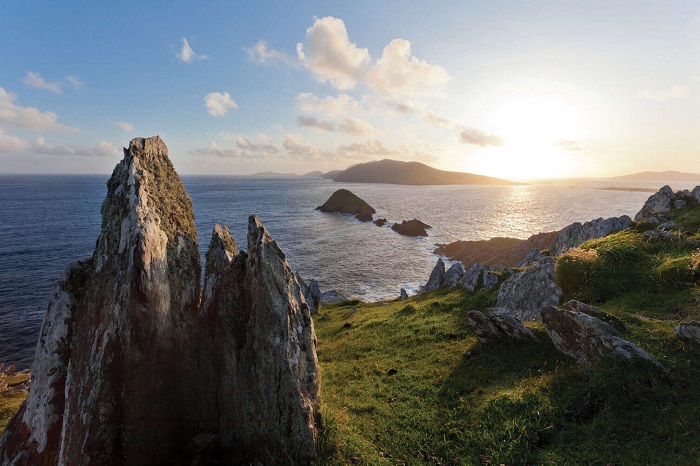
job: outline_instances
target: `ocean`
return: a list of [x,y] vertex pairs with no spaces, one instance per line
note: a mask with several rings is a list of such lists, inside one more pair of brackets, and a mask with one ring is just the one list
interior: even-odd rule
[[[338,183],[320,178],[300,177],[262,179],[249,177],[183,177],[183,181],[193,200],[201,254],[205,252],[215,223],[227,223],[241,249],[246,249],[247,217],[256,213],[285,252],[290,263],[304,278],[317,278],[323,291],[334,289],[348,297],[368,301],[398,297],[401,286],[414,293],[426,280],[438,257],[432,253],[436,244],[460,240],[475,240],[501,236],[525,238],[534,233],[559,229],[573,222],[626,214],[632,216],[641,208],[650,193],[600,190],[595,188],[614,186],[660,187],[663,183],[614,183],[610,181],[581,181],[515,186],[412,186]],[[68,262],[91,256],[100,228],[100,205],[106,193],[107,176],[46,176],[0,175],[0,361],[21,368],[30,367],[40,327],[56,281]],[[378,210],[374,218],[387,218],[390,222],[383,228],[342,215],[322,213],[315,210],[338,188],[348,188]],[[404,237],[390,230],[391,223],[414,218],[432,225],[427,238]],[[674,189],[690,188],[692,183],[675,183]]]

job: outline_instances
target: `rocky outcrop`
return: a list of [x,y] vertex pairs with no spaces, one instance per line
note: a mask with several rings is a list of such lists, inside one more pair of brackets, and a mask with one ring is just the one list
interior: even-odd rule
[[680,338],[700,344],[700,321],[690,321],[688,322],[680,323],[678,327],[674,329],[674,333]]
[[459,281],[464,274],[464,270],[461,263],[455,261],[446,272],[443,281],[443,285],[453,288],[457,286]]
[[661,188],[658,192],[650,196],[640,211],[635,216],[635,221],[646,221],[654,223],[658,223],[664,219],[666,214],[673,210],[684,209],[690,204],[696,204],[700,202],[700,186],[696,186],[692,192],[687,190],[679,191],[674,193],[671,187],[667,185]]
[[432,228],[431,226],[420,221],[416,219],[407,221],[403,220],[400,224],[396,223],[392,225],[391,229],[402,235],[415,237],[418,236],[426,237],[428,234],[426,230]]
[[476,335],[479,341],[484,344],[488,343],[512,340],[531,341],[538,341],[533,332],[522,324],[519,320],[512,316],[508,310],[494,308],[483,313],[475,310],[467,312],[467,323],[471,329]]
[[385,218],[380,218],[382,219],[378,219],[373,222],[376,226],[381,227],[382,227],[387,223],[387,219]]
[[399,300],[402,301],[408,299],[408,294],[406,290],[402,287],[400,290],[400,295]]
[[316,208],[322,212],[329,212],[350,214],[355,215],[356,218],[364,222],[371,222],[376,211],[366,202],[347,189],[339,189],[332,194],[324,204]]
[[480,263],[474,263],[464,274],[459,283],[461,286],[469,291],[475,291],[479,283],[482,274],[488,269]]
[[495,272],[491,270],[486,270],[482,275],[482,282],[484,289],[489,290],[493,288],[497,285],[499,280],[498,276]]
[[297,271],[296,276],[297,282],[298,282],[305,300],[310,309],[312,315],[317,313],[320,305],[321,291],[318,282],[312,278],[307,283]]
[[629,332],[629,328],[625,322],[609,313],[579,301],[571,300],[562,305],[563,309],[582,313],[596,318],[612,326],[617,332],[622,333]]
[[556,259],[548,257],[522,272],[516,273],[503,282],[499,290],[496,307],[507,309],[520,320],[535,320],[539,318],[539,312],[542,307],[548,305],[558,305],[563,293],[556,281],[556,275],[555,271]]
[[560,255],[567,249],[578,246],[591,239],[601,238],[610,234],[616,232],[629,228],[633,222],[630,217],[624,215],[620,217],[614,217],[606,219],[600,218],[583,223],[575,222],[561,230],[558,234],[552,251],[553,255]]
[[421,289],[422,292],[429,292],[433,291],[442,286],[444,281],[446,272],[445,267],[444,261],[440,257],[433,269],[427,282]]
[[636,345],[619,337],[614,327],[592,316],[579,312],[560,309],[554,306],[545,306],[541,311],[542,321],[553,343],[557,350],[576,359],[579,364],[586,365],[591,365],[601,358],[612,358],[626,361],[641,360],[650,362],[660,367],[662,366],[658,361]]
[[191,201],[167,156],[167,149],[160,137],[133,139],[109,181],[107,196],[102,206],[102,229],[92,258],[70,265],[59,282],[45,317],[32,370],[33,382],[27,399],[9,424],[0,442],[2,464],[187,464],[205,461],[226,463],[267,461],[290,453],[300,462],[314,458],[317,420],[318,369],[315,353],[315,337],[308,307],[296,279],[281,250],[254,216],[249,220],[248,253],[239,252],[227,228],[216,227],[207,256],[203,296],[200,303],[200,262]]

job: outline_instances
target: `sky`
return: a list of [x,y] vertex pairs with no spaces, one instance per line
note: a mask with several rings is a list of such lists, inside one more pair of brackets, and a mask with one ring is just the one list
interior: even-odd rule
[[675,170],[700,174],[700,2],[694,1],[410,1],[296,2],[282,1],[116,2],[3,0],[0,10],[0,173],[110,173],[132,138],[160,135],[168,146],[170,156],[180,174],[242,175],[266,171],[300,174],[342,168],[369,160],[391,159],[422,162],[438,168],[518,180],[560,177],[605,177],[644,171]]

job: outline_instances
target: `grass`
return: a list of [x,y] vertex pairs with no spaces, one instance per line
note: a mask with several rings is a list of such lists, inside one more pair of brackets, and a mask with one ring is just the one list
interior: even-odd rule
[[[0,391],[0,432],[3,432],[12,417],[27,397],[27,393],[22,391]],[[10,388],[20,385],[27,381],[29,377],[28,373],[2,377],[2,381]]]

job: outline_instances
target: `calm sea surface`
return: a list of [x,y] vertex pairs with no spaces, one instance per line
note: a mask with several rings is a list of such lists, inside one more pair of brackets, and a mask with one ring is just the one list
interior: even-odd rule
[[[437,186],[424,187],[369,184],[346,184],[306,177],[273,179],[197,177],[183,177],[194,203],[201,253],[206,250],[214,223],[228,224],[240,247],[246,249],[247,215],[257,214],[287,254],[288,260],[304,277],[318,279],[323,290],[335,289],[349,297],[371,300],[396,297],[401,286],[414,291],[425,281],[435,262],[434,245],[461,239],[486,239],[496,236],[526,237],[537,232],[559,229],[573,222],[636,213],[650,193],[599,190],[595,187],[624,185],[610,182],[577,182],[506,187],[488,186]],[[33,358],[36,341],[47,305],[59,275],[70,261],[91,256],[100,228],[100,205],[106,193],[106,176],[2,176],[0,180],[0,361],[28,368]],[[339,215],[321,213],[313,209],[341,187],[350,189],[378,210],[375,218],[388,218],[389,224],[382,228]],[[391,222],[417,218],[433,226],[427,239],[403,237],[390,230]],[[660,187],[661,183],[629,183],[625,186]],[[674,189],[693,187],[693,183],[675,183]]]

